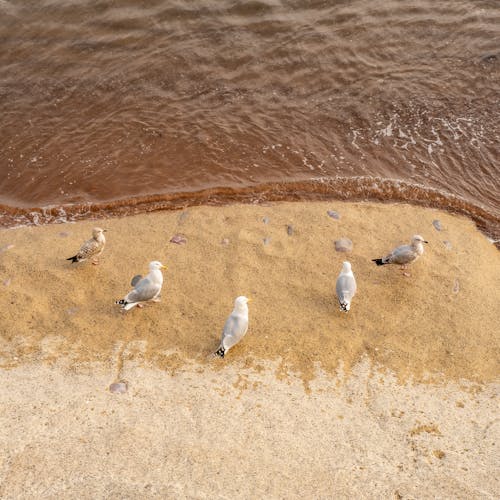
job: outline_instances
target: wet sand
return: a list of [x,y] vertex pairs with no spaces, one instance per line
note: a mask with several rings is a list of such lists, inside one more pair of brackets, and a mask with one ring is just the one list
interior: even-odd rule
[[[1,438],[5,452],[0,464],[0,496],[113,498],[134,497],[245,498],[313,496],[318,497],[488,498],[498,495],[498,423],[495,419],[498,388],[500,258],[497,250],[467,219],[430,209],[401,205],[314,202],[203,207],[82,223],[13,229],[0,231],[1,378]],[[162,302],[122,315],[113,302],[128,292],[131,276],[147,271],[147,262],[156,258],[167,264]],[[252,296],[249,334],[221,361],[208,357],[217,346],[222,325],[238,294]],[[379,257],[417,232],[429,241],[425,254],[411,266],[407,277],[395,266],[376,267],[369,259]],[[98,265],[66,263],[95,225],[107,228],[108,243]],[[333,285],[345,258],[352,263],[359,291],[347,316],[339,312]],[[349,254],[335,252],[334,240],[348,236],[355,246]],[[127,394],[110,394],[108,385],[122,379],[129,385]],[[168,242],[177,233],[188,241],[183,246]],[[326,210],[338,211],[340,220],[329,217]],[[443,230],[437,231],[431,223],[439,218]]]

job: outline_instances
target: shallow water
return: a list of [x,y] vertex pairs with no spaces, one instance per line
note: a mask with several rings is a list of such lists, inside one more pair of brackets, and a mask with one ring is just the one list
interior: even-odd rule
[[472,216],[485,231],[500,239],[499,99],[500,95],[500,4],[496,1],[375,0],[327,1],[124,1],[0,0],[0,224],[39,223],[111,213],[125,213],[190,204],[267,199],[325,198],[403,200],[450,209]]

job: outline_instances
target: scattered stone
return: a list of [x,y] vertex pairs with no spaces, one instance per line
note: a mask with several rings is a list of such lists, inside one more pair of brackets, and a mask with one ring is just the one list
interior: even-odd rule
[[452,243],[446,240],[444,241],[443,242],[444,246],[449,250],[453,249],[452,248]]
[[437,220],[433,220],[432,224],[437,231],[441,231],[442,229],[442,225],[440,221],[440,220],[435,219]]
[[455,294],[459,292],[460,287],[458,279],[455,279],[453,289],[453,293],[455,293]]
[[12,244],[8,244],[0,248],[0,253],[7,251],[13,248],[15,246]]
[[445,457],[445,453],[441,450],[437,450],[439,449],[435,450],[434,449],[433,453],[435,457],[441,460]]
[[228,245],[230,241],[228,238],[223,238],[221,242],[222,245]]
[[353,245],[352,241],[350,239],[346,238],[342,238],[338,240],[335,240],[335,248],[337,252],[348,252],[352,251]]
[[294,231],[294,229],[292,225],[287,225],[287,234],[290,236],[292,236]]
[[128,388],[127,383],[122,381],[118,382],[116,382],[111,384],[109,387],[109,391],[114,394],[123,394],[127,392]]
[[64,237],[64,238],[69,236],[71,234],[68,232],[63,231],[58,233],[60,237]]
[[263,241],[264,245],[268,245],[271,241],[271,238],[269,237],[267,237],[263,239]]
[[488,54],[484,56],[481,58],[482,62],[491,64],[497,61],[498,60],[498,56],[495,54]]
[[182,224],[186,219],[188,217],[189,213],[188,211],[183,211],[179,214],[178,218],[178,222]]
[[3,283],[4,286],[8,286],[10,285],[12,280],[10,279],[12,278],[8,278],[4,280]]
[[187,239],[182,235],[174,235],[170,240],[171,243],[180,244],[178,245],[187,243]]
[[76,314],[74,313],[78,312],[79,308],[77,307],[72,307],[68,309],[67,308],[66,312],[71,315]]
[[340,218],[340,214],[337,212],[332,210],[328,210],[327,213],[330,217],[336,220],[339,220]]
[[270,221],[270,220],[267,216],[262,219],[262,220],[264,224],[268,224]]

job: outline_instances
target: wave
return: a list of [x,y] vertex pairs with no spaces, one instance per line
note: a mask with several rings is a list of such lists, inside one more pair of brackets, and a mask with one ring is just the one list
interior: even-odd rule
[[401,202],[440,209],[467,216],[475,222],[478,228],[490,238],[500,249],[500,218],[485,209],[457,196],[435,189],[398,180],[367,177],[346,177],[326,178],[321,177],[302,181],[278,182],[261,183],[243,187],[216,187],[190,192],[181,192],[140,196],[124,199],[91,203],[79,203],[27,208],[23,208],[0,204],[0,227],[32,226],[137,214],[163,210],[180,210],[191,206],[210,205],[225,205],[235,203],[258,203],[278,201],[334,200],[355,201]]

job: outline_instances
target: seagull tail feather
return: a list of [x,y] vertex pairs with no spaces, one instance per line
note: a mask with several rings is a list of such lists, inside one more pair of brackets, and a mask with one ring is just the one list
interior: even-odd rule
[[225,354],[225,350],[223,346],[221,346],[214,354],[221,357],[222,358],[224,358]]
[[372,261],[376,263],[377,266],[381,266],[387,264],[385,261],[384,263],[382,258],[377,258],[379,259],[372,259]]
[[348,312],[350,309],[350,304],[348,302],[344,301],[342,302],[340,302],[340,310],[344,312]]
[[136,303],[130,303],[125,300],[126,299],[123,299],[115,301],[115,304],[120,305],[123,310],[129,310],[138,304]]
[[76,254],[75,256],[68,258],[65,260],[71,261],[73,263],[79,262],[79,260]]

